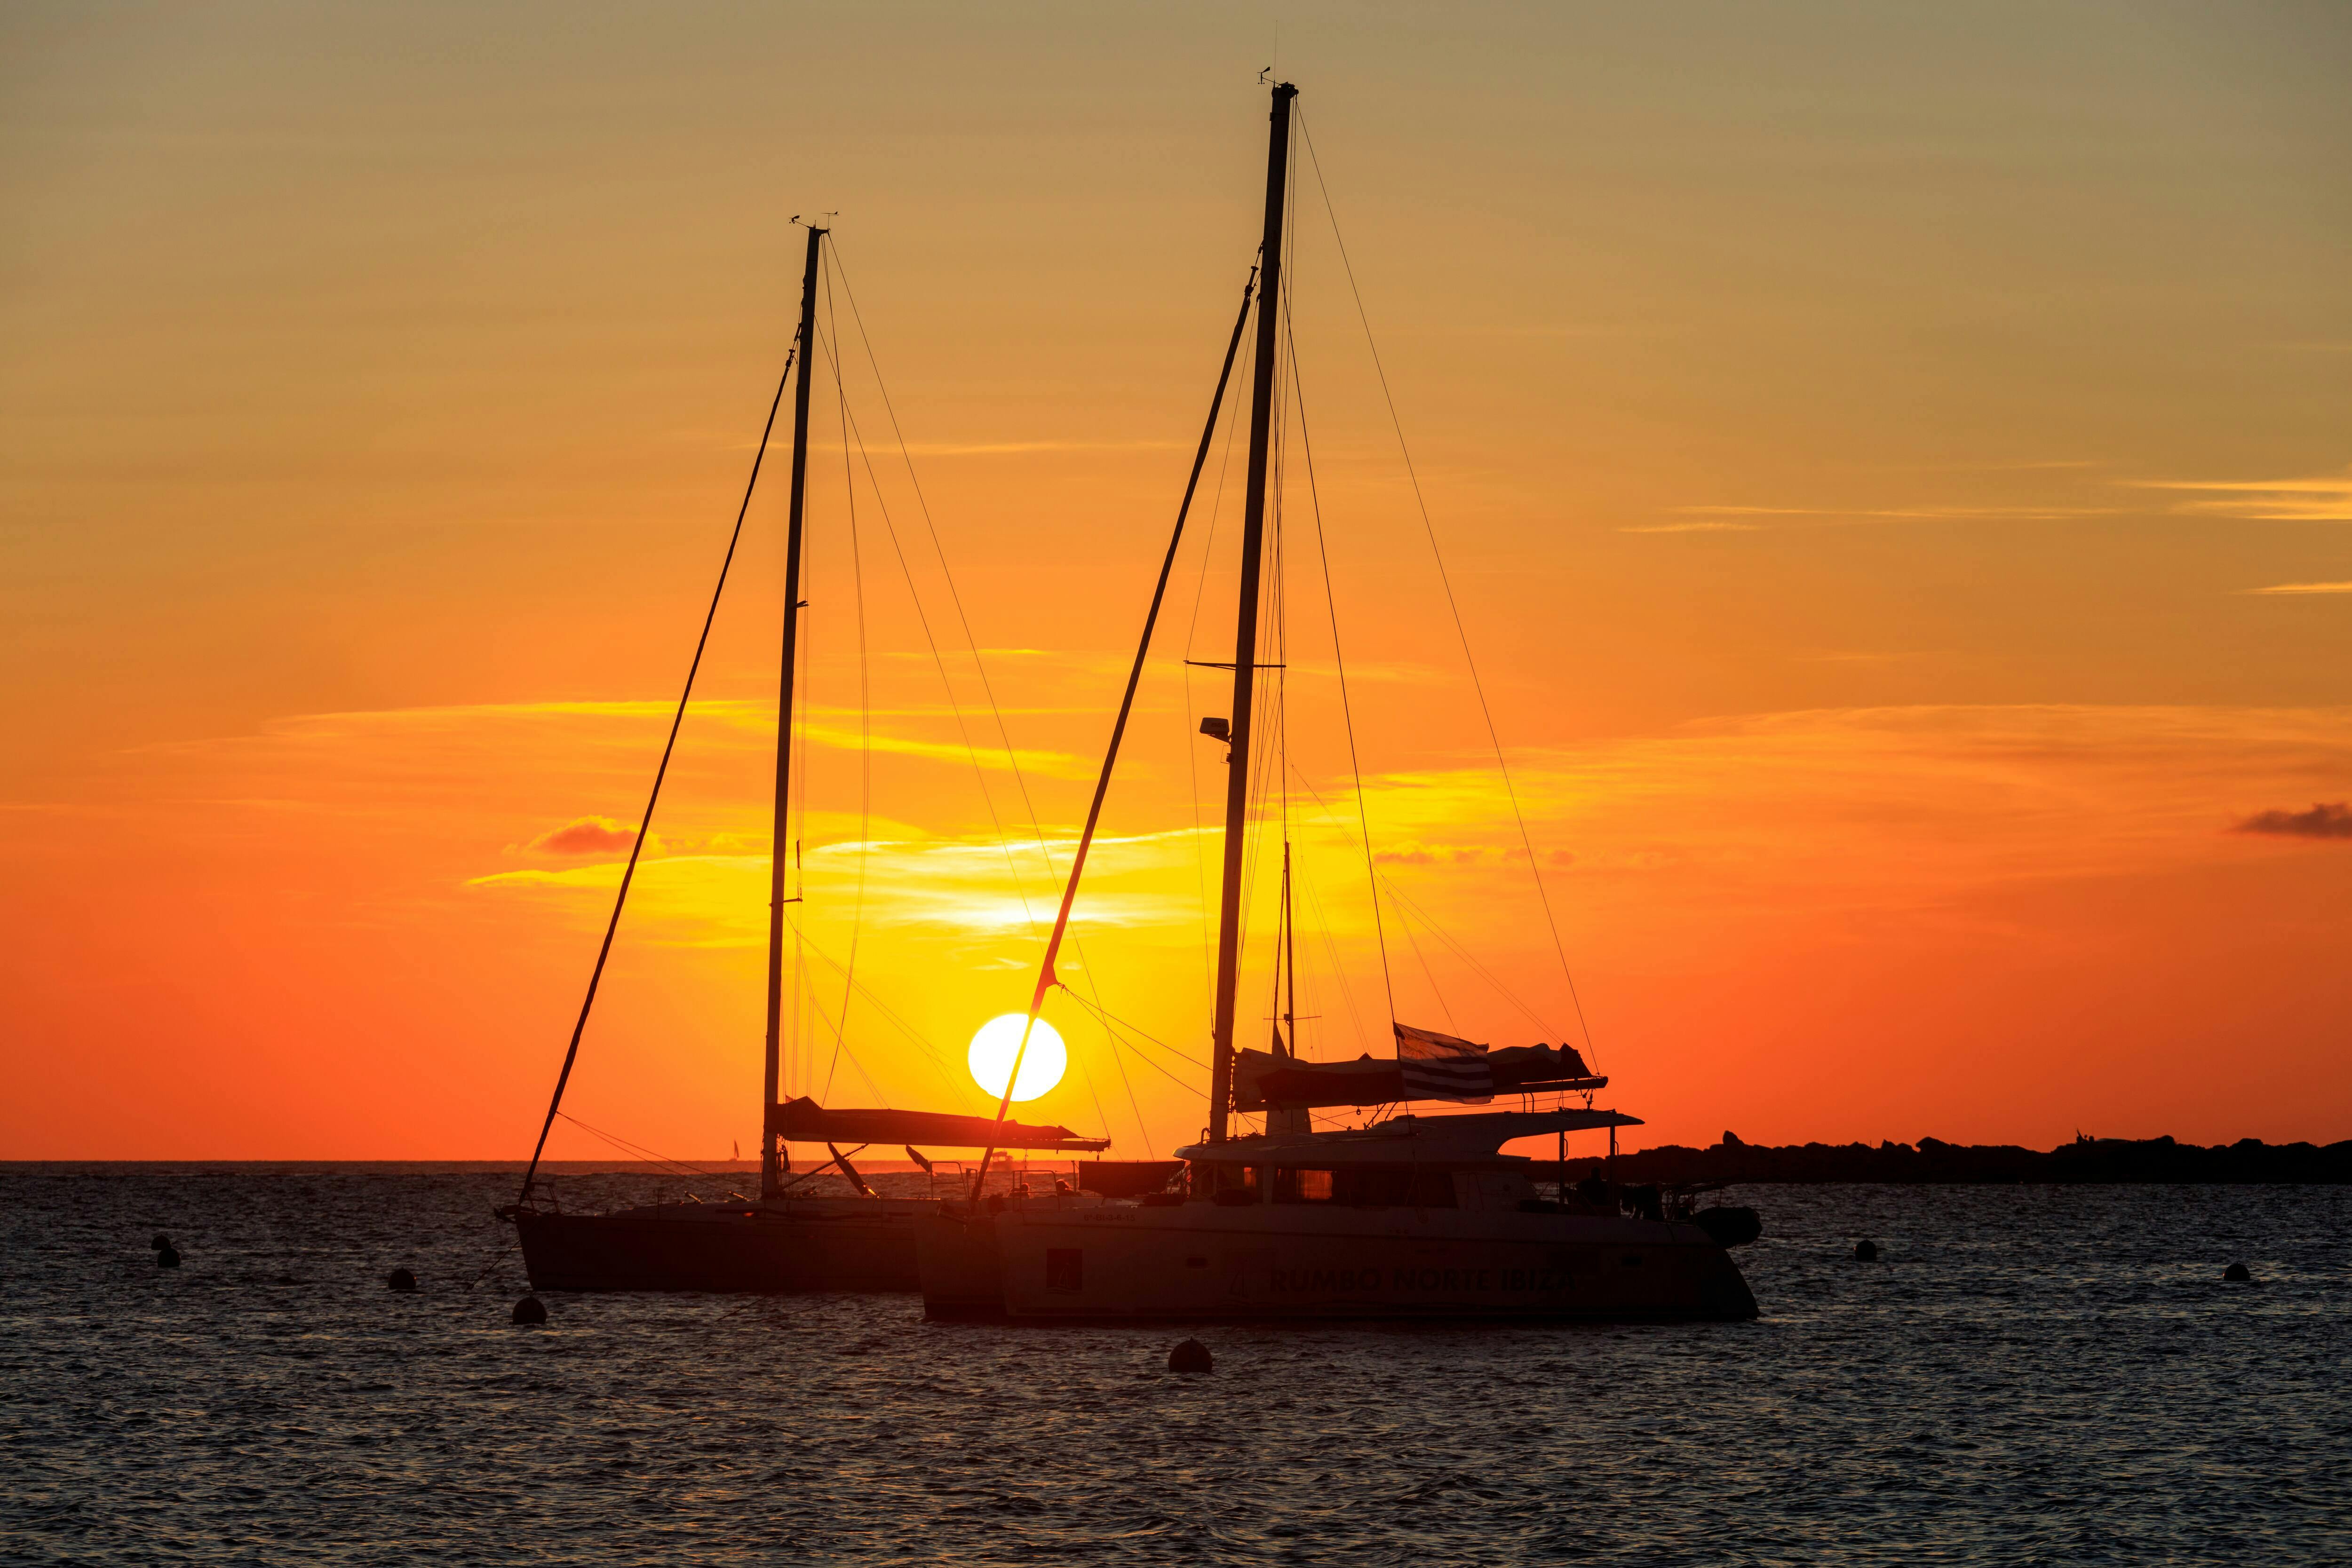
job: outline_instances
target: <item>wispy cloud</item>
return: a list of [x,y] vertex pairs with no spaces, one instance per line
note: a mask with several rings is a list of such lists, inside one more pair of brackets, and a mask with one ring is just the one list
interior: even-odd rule
[[2038,459],[1957,461],[1948,462],[1847,465],[1853,471],[1889,473],[1904,472],[1976,473],[1995,473],[2091,469],[2105,465],[2102,460],[2088,458],[2045,458]]
[[2132,482],[2135,487],[2183,493],[2195,498],[2181,500],[2175,508],[2184,512],[2260,520],[2294,521],[2352,521],[2352,468],[2342,474],[2283,479],[2203,481],[2173,480]]
[[603,816],[582,817],[541,834],[530,841],[526,848],[535,852],[567,856],[620,852],[627,850],[636,838],[636,828]]
[[[272,722],[268,732],[282,737],[328,738],[359,733],[492,734],[539,720],[665,720],[676,710],[672,702],[657,700],[619,699],[494,704],[321,714]],[[947,761],[999,771],[1013,767],[1052,778],[1091,778],[1092,761],[1059,752],[1015,748],[1009,759],[1003,747],[978,743],[969,750],[961,741],[931,741],[898,735],[877,727],[869,738],[875,752]],[[776,720],[773,700],[714,698],[696,700],[688,722],[740,733],[734,742],[767,746]],[[870,742],[850,723],[810,722],[803,728],[809,744],[829,749],[857,751]],[[635,729],[608,727],[597,732],[609,741],[636,746],[643,742]],[[875,710],[874,717],[945,716],[944,710]],[[856,709],[820,706],[814,716],[855,721]],[[173,743],[180,748],[213,746],[218,742]]]
[[[1641,894],[1591,894],[1620,909],[1664,912],[1800,896],[1813,907],[1919,909],[2058,879],[2168,873],[2243,851],[2212,831],[2237,802],[2344,778],[2352,768],[2352,711],[2051,706],[1846,709],[1767,715],[1688,726],[1675,733],[1516,755],[1512,779],[1538,852],[1566,848],[1588,888],[1621,876],[1643,879]],[[1491,768],[1386,775],[1367,782],[1368,809],[1385,873],[1413,879],[1465,922],[1487,921],[1511,893],[1516,832]]]
[[2352,581],[2334,582],[2287,583],[2242,591],[2245,594],[2260,596],[2286,596],[2352,594]]
[[[1175,449],[1181,444],[1175,441],[1151,440],[1104,441],[1055,440],[956,443],[910,443],[907,448],[911,455],[929,456],[974,456],[1015,455],[1049,453],[1159,451]],[[818,450],[839,452],[838,442],[816,444]]]
[[977,744],[970,747],[961,743],[921,740],[877,731],[866,737],[851,728],[809,724],[802,730],[809,744],[851,752],[869,746],[875,752],[945,761],[995,771],[1009,771],[1016,763],[1022,771],[1054,778],[1081,779],[1093,777],[1094,765],[1071,754],[1020,748],[1008,752]]
[[2261,811],[2237,824],[2235,831],[2249,833],[2317,839],[2352,839],[2352,803],[2341,801],[2331,803],[2315,803],[2310,810],[2298,812],[2274,809]]
[[1919,659],[1929,655],[1918,651],[1822,651],[1790,654],[1793,662],[1864,664],[1884,664]]
[[[1720,504],[1687,506],[1673,508],[1679,514],[1711,517],[1799,517],[1916,520],[2060,520],[2116,514],[2120,507],[2039,505],[1936,504],[1875,507],[1802,507]],[[1630,532],[1689,531],[1703,525],[1671,525],[1620,530]]]
[[[852,911],[877,927],[919,927],[982,936],[1036,931],[1052,915],[1054,884],[1033,865],[1018,882],[1009,874],[1003,844],[975,838],[925,838],[910,831],[906,837],[869,841],[844,840],[812,847],[796,866],[793,886],[806,900],[792,913],[795,925],[846,938]],[[751,946],[765,940],[769,866],[765,854],[701,852],[641,862],[631,902],[644,930],[664,946]],[[1190,867],[1192,831],[1098,838],[1095,870],[1073,914],[1080,927],[1190,928],[1196,914],[1187,890],[1171,876]],[[583,918],[594,915],[617,885],[624,867],[617,858],[557,868],[523,867],[466,878],[467,888],[544,898]],[[1066,858],[1070,842],[1056,838],[1052,848]]]
[[1759,531],[1758,525],[1727,520],[1702,520],[1684,522],[1622,527],[1615,531],[1630,534],[1669,534]]

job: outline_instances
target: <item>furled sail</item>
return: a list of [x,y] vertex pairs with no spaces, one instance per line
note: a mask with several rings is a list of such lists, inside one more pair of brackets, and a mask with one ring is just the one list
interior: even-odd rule
[[[1245,1048],[1235,1054],[1235,1109],[1258,1113],[1272,1105],[1307,1106],[1376,1106],[1425,1097],[1408,1091],[1401,1061],[1365,1056],[1351,1061],[1311,1062]],[[1507,1047],[1486,1051],[1481,1059],[1491,1073],[1495,1093],[1596,1089],[1607,1086],[1607,1078],[1593,1075],[1573,1047],[1541,1044],[1530,1047]]]
[[889,1109],[828,1109],[803,1096],[771,1107],[767,1124],[773,1136],[789,1143],[898,1144],[956,1147],[983,1147],[1098,1151],[1108,1146],[1108,1138],[1087,1138],[1063,1126],[997,1122],[993,1117]]

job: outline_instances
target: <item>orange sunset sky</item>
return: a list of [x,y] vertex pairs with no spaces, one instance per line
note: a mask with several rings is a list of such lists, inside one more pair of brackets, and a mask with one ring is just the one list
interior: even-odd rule
[[[787,1085],[839,1103],[989,1110],[961,1059],[977,1024],[1021,1006],[1102,744],[1257,234],[1269,59],[1297,82],[1330,200],[1304,175],[1293,264],[1295,333],[1401,1019],[1506,1045],[1578,1036],[1333,237],[1336,214],[1499,727],[1612,1103],[1648,1121],[1632,1142],[2126,1137],[2352,1137],[2352,13],[2338,5],[989,6],[20,5],[0,16],[0,625],[9,667],[0,779],[0,1158],[518,1158],[529,1154],[795,318],[803,213],[837,212],[843,387],[880,485],[850,471],[828,370],[812,455],[806,936],[842,962],[865,885],[845,1051],[811,1019]],[[784,485],[765,480],[567,1107],[587,1124],[689,1159],[754,1147]],[[1193,730],[1226,699],[1192,659],[1230,658],[1240,453],[1211,461],[1065,975],[1128,1027],[1127,1044],[1059,996],[1073,1071],[1023,1114],[1110,1134],[1120,1156],[1159,1155],[1202,1125],[1219,752]],[[1307,1055],[1390,1049],[1300,446],[1285,488],[1291,836],[1299,853]],[[999,735],[848,308],[846,277],[1003,720]],[[1243,1043],[1262,1044],[1276,855],[1256,857]],[[812,960],[816,1009],[838,1018],[840,974]],[[609,1152],[559,1123],[552,1155]]]

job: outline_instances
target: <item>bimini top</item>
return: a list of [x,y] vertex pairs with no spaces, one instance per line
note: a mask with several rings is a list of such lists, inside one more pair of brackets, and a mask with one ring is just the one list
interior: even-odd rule
[[1565,1132],[1643,1124],[1640,1119],[1612,1111],[1562,1109],[1535,1112],[1499,1112],[1428,1116],[1400,1115],[1358,1130],[1246,1136],[1177,1148],[1177,1158],[1203,1163],[1328,1167],[1339,1165],[1382,1165],[1433,1161],[1475,1161],[1520,1157],[1500,1155],[1500,1145],[1514,1139]]
[[1063,1126],[1000,1122],[988,1116],[884,1109],[834,1109],[821,1106],[811,1098],[803,1097],[771,1106],[767,1127],[777,1137],[787,1142],[892,1143],[913,1145],[1097,1152],[1108,1146],[1108,1139],[1082,1136]]

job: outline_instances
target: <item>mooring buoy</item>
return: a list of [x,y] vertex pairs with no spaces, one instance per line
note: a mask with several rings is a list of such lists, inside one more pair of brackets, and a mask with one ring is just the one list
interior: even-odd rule
[[1171,1372],[1181,1374],[1205,1374],[1213,1371],[1213,1359],[1208,1348],[1196,1340],[1188,1338],[1174,1347],[1169,1354],[1168,1365]]
[[385,1281],[387,1288],[394,1291],[414,1291],[416,1288],[416,1280],[412,1271],[404,1267],[398,1267],[390,1271]]
[[2233,1262],[2225,1269],[2222,1278],[2225,1281],[2237,1282],[2251,1282],[2252,1277],[2250,1268],[2242,1262]]
[[526,1296],[517,1301],[512,1310],[511,1322],[519,1325],[532,1325],[544,1324],[548,1320],[548,1313],[543,1304],[534,1296]]
[[1853,1251],[1853,1260],[1863,1262],[1873,1262],[1878,1260],[1879,1250],[1874,1241],[1866,1239],[1856,1242]]

